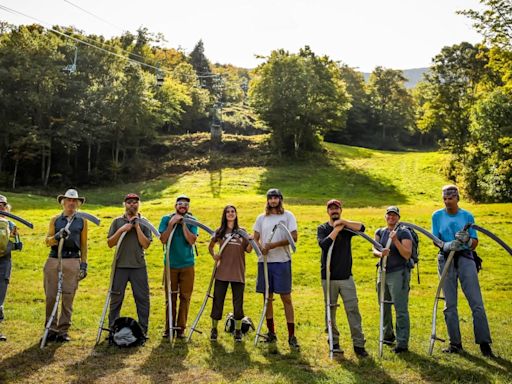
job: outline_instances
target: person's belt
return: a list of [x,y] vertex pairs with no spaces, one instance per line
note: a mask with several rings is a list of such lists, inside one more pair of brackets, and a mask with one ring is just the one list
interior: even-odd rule
[[[76,258],[80,258],[80,255],[78,251],[70,250],[62,250],[62,258],[65,259]],[[54,255],[53,253],[49,256],[52,258],[58,258],[58,255],[56,251]]]

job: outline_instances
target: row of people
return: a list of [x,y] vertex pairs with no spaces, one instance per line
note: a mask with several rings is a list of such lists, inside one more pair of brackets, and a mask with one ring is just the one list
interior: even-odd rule
[[[457,309],[457,287],[459,281],[471,307],[476,341],[485,356],[492,356],[490,332],[483,304],[473,252],[478,243],[476,231],[469,229],[469,238],[461,238],[461,231],[465,224],[475,222],[471,213],[459,207],[459,192],[455,185],[444,186],[442,193],[445,207],[433,213],[432,230],[448,247],[439,251],[438,262],[440,274],[449,250],[456,250],[456,263],[451,266],[443,289],[446,300],[444,313],[451,342],[444,352],[459,353],[462,349]],[[58,265],[57,261],[59,240],[63,238],[62,257],[63,279],[61,313],[54,318],[48,340],[69,341],[68,331],[71,324],[72,305],[79,281],[87,276],[87,221],[74,215],[85,201],[73,188],[56,198],[63,208],[62,213],[51,219],[46,241],[51,250],[44,268],[44,286],[46,298],[46,322],[50,318],[57,294]],[[362,357],[367,356],[355,283],[352,274],[351,238],[358,232],[366,231],[363,223],[345,219],[342,215],[342,202],[333,198],[326,203],[328,220],[317,228],[317,237],[321,252],[321,275],[324,297],[330,296],[334,352],[341,352],[338,329],[336,325],[336,304],[340,295],[347,316],[355,354]],[[116,254],[117,260],[111,292],[109,327],[119,318],[127,283],[131,283],[139,322],[144,332],[148,331],[150,306],[148,277],[144,253],[152,241],[152,231],[140,221],[140,197],[130,192],[124,199],[125,214],[114,219],[108,232],[107,243],[110,248],[119,244]],[[266,315],[267,334],[265,342],[275,342],[277,338],[273,318],[273,295],[278,294],[283,302],[290,348],[300,348],[295,333],[294,310],[292,300],[292,273],[289,241],[284,233],[275,230],[277,224],[283,223],[293,240],[297,242],[297,221],[291,212],[284,209],[282,193],[277,189],[267,191],[265,211],[257,219],[253,227],[253,238],[268,261],[269,300]],[[412,243],[411,234],[406,227],[397,226],[401,217],[398,207],[390,206],[385,213],[386,226],[376,231],[375,240],[383,246],[382,250],[372,249],[377,258],[389,257],[385,290],[386,301],[394,303],[385,305],[384,342],[392,346],[396,342],[395,353],[407,352],[410,330],[408,304]],[[223,209],[220,227],[214,232],[208,248],[212,257],[218,264],[215,275],[210,338],[216,341],[218,322],[221,318],[227,289],[232,285],[236,341],[241,341],[245,279],[245,254],[253,249],[247,239],[240,236],[236,208],[230,204]],[[183,217],[195,218],[189,213],[190,198],[182,194],[175,201],[175,212],[162,218],[159,226],[160,240],[164,245],[172,234],[172,241],[170,245],[171,299],[173,322],[176,326],[176,337],[184,338],[194,281],[194,246],[200,231],[196,226],[184,222]],[[3,318],[3,303],[10,272],[10,251],[8,257],[0,257],[0,322]],[[258,258],[257,292],[265,293],[263,257]],[[330,282],[326,282],[326,258],[331,245]],[[7,210],[7,199],[0,195],[0,210]],[[223,241],[228,241],[221,254],[215,251],[215,244],[223,245]],[[391,305],[396,308],[396,332],[393,326]],[[169,337],[169,320],[166,309],[166,326],[163,336]],[[12,234],[17,231],[13,223],[9,221]],[[9,268],[4,267],[7,259]]]

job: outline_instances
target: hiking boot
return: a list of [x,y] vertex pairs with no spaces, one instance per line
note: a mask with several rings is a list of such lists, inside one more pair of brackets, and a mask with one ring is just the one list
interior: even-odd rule
[[455,354],[461,353],[463,351],[462,344],[454,344],[450,343],[448,347],[442,350],[442,352],[446,353]]
[[58,342],[67,342],[71,341],[71,339],[67,333],[63,333],[65,334],[61,334],[57,335],[55,341]]
[[217,328],[212,328],[211,331],[210,336],[210,340],[212,341],[216,341],[218,337],[218,333]]
[[241,330],[235,330],[234,335],[234,340],[237,342],[241,342],[242,340],[242,334]]
[[267,343],[275,343],[277,342],[277,338],[276,334],[272,332],[268,332],[265,336],[264,334],[264,342]]
[[360,347],[354,346],[354,350],[355,354],[359,357],[367,357],[369,356],[367,352],[364,347]]
[[168,339],[170,334],[169,335],[169,331],[167,330],[165,330],[162,334],[162,338]]
[[394,348],[393,351],[396,354],[405,353],[403,352],[408,352],[408,348],[406,347],[402,347],[398,346]]
[[341,349],[339,344],[335,344],[334,343],[332,352],[336,354],[342,354],[344,353],[342,349]]
[[489,343],[481,343],[480,345],[480,349],[481,351],[483,356],[492,358],[496,357],[493,353],[491,347]]
[[300,349],[300,346],[296,337],[297,336],[290,336],[288,340],[288,343],[291,348],[296,349]]
[[6,335],[0,334],[0,341],[7,341],[7,337],[5,336]]
[[389,338],[384,338],[383,340],[383,344],[391,346],[395,344],[395,340],[396,340],[395,336],[393,336]]

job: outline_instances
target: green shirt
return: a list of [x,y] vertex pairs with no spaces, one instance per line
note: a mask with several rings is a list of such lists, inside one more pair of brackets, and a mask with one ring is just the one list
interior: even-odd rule
[[[178,224],[174,232],[171,243],[170,252],[170,264],[171,268],[184,268],[194,266],[195,262],[194,254],[192,245],[189,244],[184,235],[182,225]],[[174,214],[170,215],[166,215],[162,217],[159,227],[159,232],[162,233],[166,231],[171,218]],[[192,225],[186,224],[189,231],[197,236],[199,232],[197,227]],[[164,265],[166,265],[166,254],[164,250]],[[186,216],[190,218],[196,220],[194,216],[188,215]]]

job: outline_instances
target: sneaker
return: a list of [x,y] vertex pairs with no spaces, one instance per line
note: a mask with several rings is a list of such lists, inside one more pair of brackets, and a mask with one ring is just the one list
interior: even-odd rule
[[481,343],[480,345],[480,349],[482,353],[483,356],[488,357],[492,357],[492,358],[496,357],[493,353],[491,347],[489,343]]
[[7,337],[5,336],[6,335],[0,334],[0,341],[7,341]]
[[235,330],[234,335],[234,340],[237,342],[241,342],[242,340],[242,334],[241,330]]
[[300,350],[300,346],[296,337],[297,336],[290,336],[288,340],[288,343],[290,347],[298,350],[299,348]]
[[334,343],[332,352],[336,354],[342,354],[344,353],[342,349],[341,349],[339,344],[335,344]]
[[277,341],[277,337],[275,333],[269,332],[265,335],[264,336],[264,342],[269,343],[276,343]]
[[354,346],[354,350],[355,354],[359,357],[367,357],[369,356],[367,352],[364,347],[358,347]]
[[67,333],[63,333],[65,334],[60,334],[56,336],[56,342],[67,342],[71,341],[71,339]]
[[462,352],[463,351],[462,344],[454,344],[450,343],[448,347],[442,350],[443,351],[441,352],[453,354],[451,353],[457,354]]
[[210,336],[210,340],[212,341],[216,341],[218,336],[218,333],[217,328],[212,328],[211,331]]
[[394,348],[393,351],[396,354],[405,353],[403,352],[408,352],[408,348],[406,347],[402,347],[398,346]]
[[383,344],[388,345],[390,346],[395,344],[395,340],[396,340],[395,336],[393,336],[389,338],[384,338],[383,340]]

